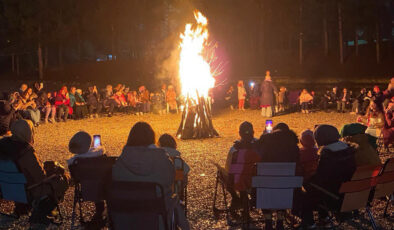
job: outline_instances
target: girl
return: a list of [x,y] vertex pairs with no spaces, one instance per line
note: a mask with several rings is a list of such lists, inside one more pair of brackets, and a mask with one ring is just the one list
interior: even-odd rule
[[304,88],[299,97],[299,101],[301,106],[301,109],[302,113],[309,113],[309,105],[313,100],[313,96],[305,89]]
[[246,90],[245,90],[243,81],[239,81],[238,84],[238,99],[239,103],[238,106],[239,110],[245,111],[244,106],[246,95]]

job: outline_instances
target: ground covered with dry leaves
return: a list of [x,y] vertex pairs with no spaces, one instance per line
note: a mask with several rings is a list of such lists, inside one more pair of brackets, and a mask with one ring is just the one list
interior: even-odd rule
[[[229,228],[223,216],[217,220],[213,217],[212,208],[212,201],[216,171],[212,161],[224,164],[228,149],[238,137],[238,128],[241,122],[246,120],[252,122],[255,128],[255,132],[258,136],[262,133],[265,123],[265,119],[261,117],[258,111],[235,111],[223,110],[214,116],[213,122],[215,127],[220,134],[218,138],[199,140],[178,141],[178,145],[184,159],[191,167],[188,189],[189,211],[188,217],[193,229],[225,229]],[[152,115],[137,116],[133,115],[117,115],[110,118],[106,117],[75,121],[70,121],[66,123],[48,124],[40,126],[36,133],[36,140],[34,146],[41,161],[52,160],[58,161],[66,166],[66,160],[72,156],[68,151],[68,141],[78,130],[84,130],[92,134],[100,134],[108,155],[118,156],[127,139],[130,129],[134,123],[141,120],[149,122],[156,132],[157,137],[164,133],[175,135],[180,121],[180,115],[172,114],[164,116]],[[274,123],[285,122],[298,134],[308,128],[313,129],[315,124],[331,124],[339,128],[344,124],[355,121],[355,115],[317,112],[319,113],[305,114],[297,113],[279,116],[273,118]],[[73,196],[73,188],[69,188],[64,201],[61,206],[63,212],[67,220],[61,229],[69,229],[72,210]],[[393,220],[382,218],[383,201],[374,202],[373,212],[378,223],[385,229],[394,229],[394,224]],[[17,222],[0,226],[0,228],[19,229],[28,229],[27,220],[23,218]],[[365,221],[358,223],[346,223],[340,227],[344,229],[352,229],[369,228]],[[84,208],[86,217],[92,214],[93,208],[88,204]],[[11,209],[9,205],[3,203],[1,210]],[[393,206],[389,211],[393,212]]]

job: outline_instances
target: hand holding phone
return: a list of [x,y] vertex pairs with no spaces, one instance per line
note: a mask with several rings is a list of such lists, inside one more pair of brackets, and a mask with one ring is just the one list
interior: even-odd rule
[[96,148],[97,148],[101,146],[101,135],[94,135],[93,138],[93,147]]
[[266,120],[265,125],[265,129],[267,133],[272,133],[273,129],[273,121],[271,120]]

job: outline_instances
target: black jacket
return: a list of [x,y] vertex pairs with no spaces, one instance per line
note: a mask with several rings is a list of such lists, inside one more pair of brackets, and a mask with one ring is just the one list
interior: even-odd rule
[[262,162],[297,162],[299,153],[298,140],[296,134],[291,131],[287,131],[277,130],[272,133],[263,134],[260,138],[258,142],[258,151],[262,158]]
[[10,127],[11,123],[15,121],[17,119],[15,111],[9,103],[5,101],[0,101],[0,136],[2,136],[6,134],[10,129]]
[[356,169],[356,164],[354,155],[355,153],[355,148],[343,142],[337,142],[323,147],[319,150],[320,154],[320,158],[318,166],[315,174],[311,177],[311,182],[323,188],[332,193],[339,195],[338,191],[342,183],[351,179],[353,174]]

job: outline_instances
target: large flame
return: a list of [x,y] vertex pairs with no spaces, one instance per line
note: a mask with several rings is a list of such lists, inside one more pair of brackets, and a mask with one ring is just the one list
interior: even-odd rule
[[184,33],[180,35],[181,41],[180,46],[181,50],[180,54],[179,71],[180,82],[183,96],[196,99],[199,97],[207,97],[209,89],[214,88],[215,80],[211,72],[211,68],[208,62],[204,59],[203,54],[207,44],[207,40],[209,35],[207,26],[208,22],[207,18],[198,11],[194,11],[194,15],[196,20],[196,25],[186,24]]

